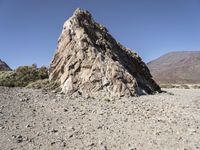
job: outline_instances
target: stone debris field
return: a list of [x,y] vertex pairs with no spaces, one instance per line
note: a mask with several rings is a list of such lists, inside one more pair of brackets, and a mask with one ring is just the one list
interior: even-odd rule
[[126,98],[111,99],[104,97],[78,97],[74,96],[68,97],[63,94],[59,94],[36,90],[21,88],[12,88],[0,87],[0,150],[49,150],[99,150],[139,150],[162,149],[167,150],[171,149],[180,150],[193,150],[200,149],[200,89],[167,89],[167,92],[154,95]]

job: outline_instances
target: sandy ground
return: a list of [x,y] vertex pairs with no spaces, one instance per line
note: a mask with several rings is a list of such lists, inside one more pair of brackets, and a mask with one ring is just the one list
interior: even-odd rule
[[13,150],[17,149],[24,150],[69,150],[73,149],[82,150],[157,150],[193,150],[200,149],[200,90],[194,89],[167,89],[168,93],[164,93],[150,96],[143,96],[135,98],[124,98],[112,100],[105,98],[67,98],[66,95],[43,92],[39,90],[0,87],[0,150]]

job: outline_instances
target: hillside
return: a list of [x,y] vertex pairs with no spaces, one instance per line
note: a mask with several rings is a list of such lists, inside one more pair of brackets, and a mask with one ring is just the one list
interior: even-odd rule
[[183,51],[179,52],[171,52],[164,55],[148,63],[147,64],[148,68],[149,68],[152,75],[155,80],[159,83],[200,83],[200,51]]
[[11,70],[9,66],[4,62],[0,59],[0,71],[7,71]]

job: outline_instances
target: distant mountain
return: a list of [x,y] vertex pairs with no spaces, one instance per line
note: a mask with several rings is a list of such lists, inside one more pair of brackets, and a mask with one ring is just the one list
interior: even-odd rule
[[12,69],[4,62],[0,59],[0,71],[8,71]]
[[184,51],[180,52],[171,52],[164,55],[148,63],[147,64],[148,68],[149,68],[152,75],[155,80],[159,83],[200,83],[200,51]]

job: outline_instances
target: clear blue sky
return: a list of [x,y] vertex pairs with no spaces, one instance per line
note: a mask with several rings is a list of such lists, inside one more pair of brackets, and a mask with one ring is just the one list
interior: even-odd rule
[[125,46],[135,50],[142,57],[145,62],[147,62],[160,56],[161,55],[171,51],[194,50],[200,50],[200,0],[0,0],[0,59],[4,60],[13,68],[22,65],[29,65],[35,63],[39,66],[44,65],[48,66],[53,56],[56,46],[58,38],[61,32],[63,23],[71,16],[74,10],[78,7],[89,10],[96,21],[101,23],[106,26],[112,35]]

